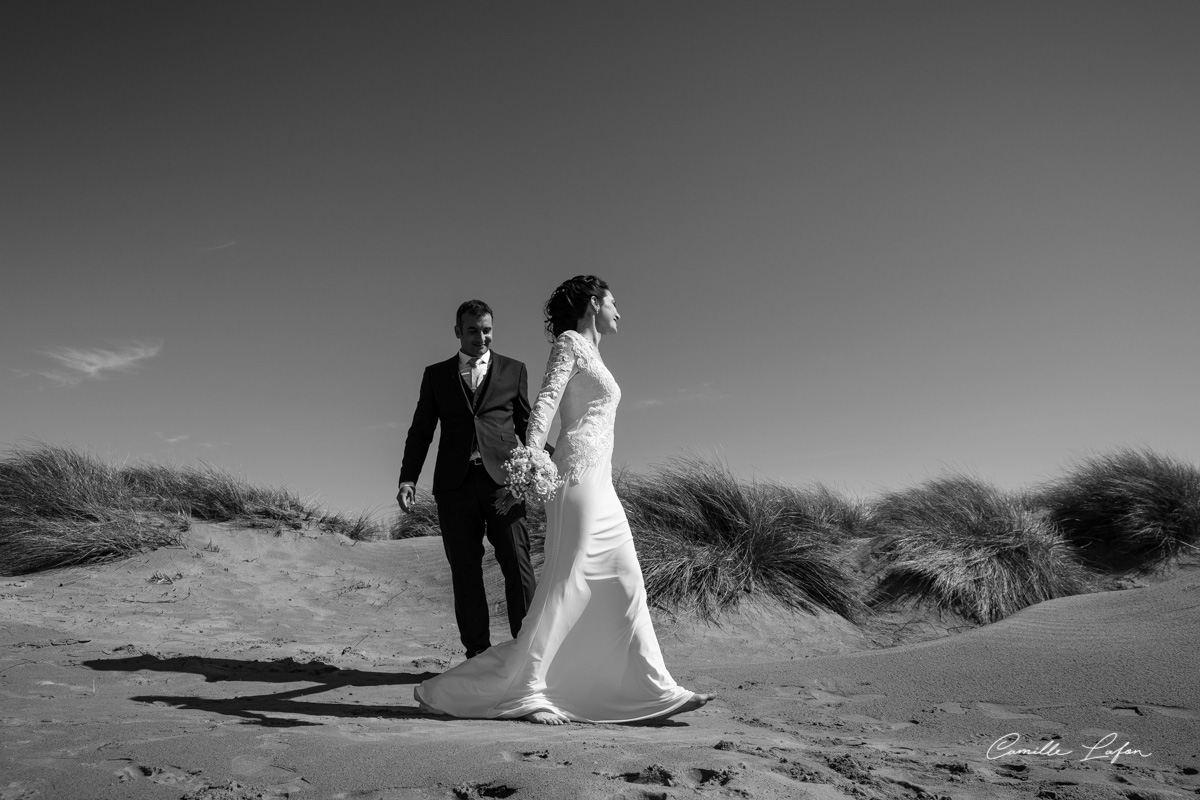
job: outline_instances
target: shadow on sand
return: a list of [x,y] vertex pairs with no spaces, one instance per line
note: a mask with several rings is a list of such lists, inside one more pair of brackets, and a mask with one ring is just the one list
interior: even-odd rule
[[152,671],[201,675],[207,682],[314,683],[318,685],[274,693],[218,698],[191,696],[134,696],[129,699],[137,702],[195,710],[242,718],[249,723],[275,727],[316,726],[323,722],[267,715],[302,715],[308,717],[367,717],[393,719],[430,716],[413,706],[367,705],[351,702],[308,702],[298,698],[347,687],[397,686],[416,684],[438,673],[381,672],[339,668],[319,661],[303,663],[289,658],[267,661],[181,656],[165,658],[144,654],[129,657],[85,661],[81,665],[94,670],[125,672]]

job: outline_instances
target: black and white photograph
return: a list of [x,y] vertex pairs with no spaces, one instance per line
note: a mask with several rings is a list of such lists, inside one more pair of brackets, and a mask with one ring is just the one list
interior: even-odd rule
[[1193,0],[14,0],[0,14],[0,800],[795,800],[1180,800],[1200,794],[1200,6]]

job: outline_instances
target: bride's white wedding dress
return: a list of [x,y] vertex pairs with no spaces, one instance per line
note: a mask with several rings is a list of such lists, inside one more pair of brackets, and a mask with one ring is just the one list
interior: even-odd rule
[[544,565],[532,603],[517,636],[415,687],[415,699],[436,711],[463,718],[518,718],[543,710],[580,722],[629,722],[668,715],[692,699],[694,694],[678,685],[666,669],[647,606],[644,584],[627,518],[613,487],[611,462],[615,415],[621,392],[592,342],[573,330],[558,335],[528,424],[527,445],[541,450],[557,408],[562,425],[553,458],[565,483],[548,504]]

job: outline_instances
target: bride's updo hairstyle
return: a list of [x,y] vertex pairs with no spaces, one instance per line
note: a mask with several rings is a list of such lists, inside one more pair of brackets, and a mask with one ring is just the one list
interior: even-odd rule
[[594,297],[602,301],[608,289],[607,283],[596,276],[586,275],[573,277],[559,285],[550,296],[544,307],[545,319],[545,328],[552,341],[565,331],[575,330],[579,320],[585,316],[590,299]]

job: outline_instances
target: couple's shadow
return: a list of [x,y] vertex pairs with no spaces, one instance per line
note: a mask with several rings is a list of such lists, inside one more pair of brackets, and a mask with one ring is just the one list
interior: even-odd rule
[[[167,695],[130,697],[132,701],[216,713],[245,719],[247,723],[276,727],[317,726],[321,722],[269,715],[278,714],[351,718],[362,717],[393,719],[431,716],[413,706],[360,704],[355,702],[314,702],[296,699],[346,687],[404,686],[419,683],[439,673],[382,672],[340,668],[317,661],[305,663],[288,658],[266,661],[184,656],[165,658],[143,654],[129,657],[86,661],[81,665],[97,671],[131,672],[148,671],[201,675],[207,682],[314,683],[318,685],[272,693],[218,698]],[[404,700],[412,696],[404,693]]]

